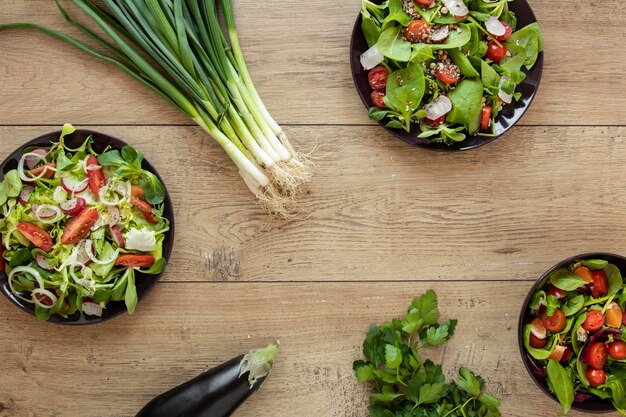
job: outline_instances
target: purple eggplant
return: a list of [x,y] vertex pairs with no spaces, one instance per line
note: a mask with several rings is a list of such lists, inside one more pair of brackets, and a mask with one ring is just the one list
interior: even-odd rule
[[135,417],[228,417],[262,385],[271,369],[279,344],[275,342],[265,348],[253,350],[246,354],[232,359],[152,399]]

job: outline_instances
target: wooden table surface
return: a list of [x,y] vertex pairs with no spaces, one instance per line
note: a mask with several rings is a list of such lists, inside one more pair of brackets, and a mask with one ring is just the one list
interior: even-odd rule
[[[460,319],[456,334],[445,348],[428,353],[452,375],[459,366],[467,366],[486,378],[489,390],[502,398],[504,417],[556,416],[560,407],[537,388],[526,373],[518,352],[517,323],[522,301],[536,278],[560,259],[588,251],[626,252],[626,142],[623,128],[626,105],[626,50],[617,46],[626,42],[626,26],[611,2],[577,1],[577,7],[561,7],[548,0],[531,0],[545,38],[545,68],[537,99],[517,127],[492,144],[464,153],[436,153],[407,146],[370,121],[353,87],[348,62],[351,29],[360,7],[358,0],[292,2],[237,0],[236,15],[240,35],[255,83],[271,112],[302,151],[315,150],[316,175],[301,203],[305,214],[299,220],[267,222],[267,216],[254,205],[234,166],[212,139],[151,92],[109,66],[36,32],[0,32],[0,157],[31,138],[59,128],[66,122],[118,136],[142,150],[163,176],[176,208],[176,242],[171,261],[160,283],[131,316],[122,316],[103,324],[79,328],[40,323],[0,299],[0,417],[130,417],[153,396],[229,358],[278,338],[282,343],[280,355],[265,386],[236,413],[237,417],[366,417],[366,388],[355,381],[351,368],[369,324],[401,315],[412,298],[433,287],[438,293],[443,316]],[[0,0],[0,22],[33,21],[68,29],[51,1]]]

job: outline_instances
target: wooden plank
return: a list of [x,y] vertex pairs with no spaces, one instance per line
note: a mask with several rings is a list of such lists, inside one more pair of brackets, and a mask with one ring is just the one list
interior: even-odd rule
[[[359,0],[292,2],[288,6],[277,0],[264,1],[242,0],[235,2],[240,37],[255,83],[275,118],[283,124],[370,124],[366,113],[354,89],[349,68],[348,55],[351,31],[359,9]],[[32,32],[7,31],[1,34],[0,51],[0,82],[3,98],[0,102],[0,124],[60,124],[71,119],[76,123],[123,124],[190,123],[154,94],[111,67],[56,41]],[[614,46],[626,42],[626,34],[619,13],[614,13],[614,3],[583,0],[574,8],[558,8],[549,0],[533,0],[532,5],[544,31],[546,55],[543,80],[537,100],[520,123],[550,125],[618,125],[624,123],[626,96],[616,93],[626,81],[626,74],[615,70],[626,64],[626,51]],[[41,0],[22,2],[0,0],[1,21],[34,21],[67,31],[67,26],[51,1]]]
[[[4,362],[2,380],[9,383],[0,384],[0,417],[23,417],[37,415],[72,417],[111,417],[131,416],[153,396],[253,347],[264,345],[275,339],[281,339],[281,350],[272,373],[262,390],[237,412],[237,417],[353,417],[366,415],[366,393],[364,387],[356,382],[351,369],[353,360],[361,357],[361,344],[369,325],[400,316],[413,298],[431,287],[437,290],[442,318],[460,318],[455,335],[442,349],[424,351],[425,356],[442,363],[449,378],[463,365],[485,377],[489,390],[503,399],[502,414],[508,417],[522,417],[530,415],[556,415],[559,407],[536,387],[526,372],[519,354],[516,334],[518,312],[530,283],[403,283],[369,284],[364,283],[240,284],[229,283],[195,284],[161,284],[138,308],[135,317],[123,316],[101,325],[73,328],[34,322],[32,317],[18,311],[5,300],[0,300],[0,315],[3,323],[0,333],[0,347]],[[570,413],[574,417],[584,414]]]
[[[317,173],[307,193],[302,198],[303,213],[298,220],[267,223],[268,217],[251,202],[251,196],[225,154],[197,127],[93,127],[98,130],[123,138],[145,152],[164,177],[175,205],[176,241],[173,259],[164,279],[190,281],[253,280],[258,281],[361,280],[419,280],[534,279],[559,260],[587,251],[609,251],[621,253],[626,245],[626,225],[623,220],[624,188],[622,178],[626,177],[626,145],[622,128],[516,128],[505,138],[473,152],[446,154],[414,149],[388,136],[379,127],[291,127],[288,133],[309,152],[316,145]],[[30,138],[51,130],[46,127],[1,127],[0,132],[0,154],[6,154]]]

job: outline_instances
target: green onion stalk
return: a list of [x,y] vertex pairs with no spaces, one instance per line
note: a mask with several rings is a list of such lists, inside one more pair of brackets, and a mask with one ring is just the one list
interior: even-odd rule
[[296,197],[303,184],[311,179],[313,167],[309,159],[291,146],[285,133],[270,115],[254,86],[241,49],[235,25],[232,0],[221,0],[226,30],[220,26],[216,0],[103,0],[104,8],[89,0],[73,0],[77,7],[98,26],[105,36],[100,35],[72,18],[59,1],[54,1],[67,22],[77,28],[91,43],[33,23],[18,23],[0,24],[0,30],[13,28],[35,29],[72,45],[87,53],[113,65],[160,95],[202,128],[221,146],[236,165],[242,178],[264,208],[274,216],[289,217],[297,210]]

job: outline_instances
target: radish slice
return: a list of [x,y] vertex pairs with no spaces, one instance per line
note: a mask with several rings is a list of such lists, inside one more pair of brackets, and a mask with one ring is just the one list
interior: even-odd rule
[[43,223],[48,224],[54,223],[61,219],[63,215],[59,207],[49,204],[43,204],[37,206],[33,211],[36,218]]
[[485,22],[485,26],[488,32],[494,36],[502,36],[505,34],[506,30],[505,26],[502,23],[499,19],[494,16],[492,16]]
[[443,42],[446,40],[449,35],[449,29],[448,25],[444,25],[435,31],[431,34],[431,38],[432,42],[438,43]]
[[85,248],[86,246],[86,242],[87,241],[83,240],[74,248],[75,253],[74,254],[76,263],[80,263],[82,266],[87,265],[91,262]]
[[67,200],[68,194],[66,190],[62,187],[61,186],[57,186],[54,191],[53,194],[53,200],[57,203],[59,204]]
[[120,204],[129,200],[131,195],[131,185],[128,181],[114,180],[114,179],[108,182],[107,182],[106,186],[100,189],[99,194],[100,199],[105,205],[110,206],[116,206]]
[[121,249],[125,247],[125,241],[123,236],[121,232],[117,226],[113,225],[111,226],[110,227],[110,232],[113,238]]
[[435,120],[448,113],[452,108],[452,103],[448,97],[441,95],[438,98],[424,106],[424,107],[427,112],[427,118],[431,120]]
[[121,217],[121,213],[119,207],[117,206],[108,206],[109,224],[109,226],[114,226],[119,222]]
[[90,300],[84,300],[82,304],[82,309],[83,313],[87,315],[91,315],[101,317],[103,313],[103,308],[98,304]]
[[18,198],[19,202],[23,205],[27,204],[30,198],[30,197],[34,191],[34,187],[30,185],[24,185],[20,194]]
[[49,262],[47,257],[44,253],[38,252],[37,252],[35,256],[35,261],[39,267],[45,270],[52,270],[53,268],[51,264]]
[[[51,309],[56,303],[58,299],[56,295],[49,291],[44,288],[35,288],[31,293],[33,302],[40,307],[47,309]],[[39,299],[38,294],[41,298],[48,297],[51,303],[45,303]]]
[[68,193],[75,194],[85,191],[88,186],[88,179],[79,180],[73,177],[66,176],[61,179],[61,185]]
[[365,52],[360,56],[360,60],[361,64],[365,70],[369,70],[375,67],[379,64],[384,61],[384,56],[380,52],[377,46],[378,45],[374,45]]
[[17,169],[18,175],[24,182],[33,182],[37,180],[42,178],[47,172],[49,170],[57,171],[57,168],[48,167],[42,171],[39,175],[35,176],[27,176],[24,170],[24,165],[26,158],[36,158],[40,161],[45,161],[45,157],[38,153],[30,152],[22,155],[18,163]]
[[112,255],[107,259],[102,260],[98,260],[93,253],[93,242],[89,239],[85,239],[85,250],[90,260],[97,264],[103,265],[108,264],[116,260],[119,254],[119,249],[116,249]]
[[79,197],[60,203],[59,207],[67,214],[71,216],[75,216],[79,214],[85,208],[86,204],[85,200],[81,197]]
[[466,17],[469,13],[469,9],[462,0],[443,0],[444,5],[449,11],[452,16],[456,18],[462,18]]
[[500,90],[498,94],[498,96],[501,101],[506,104],[510,104],[511,103],[513,99],[513,95],[507,93],[502,90],[501,86],[511,78],[508,76],[502,76],[500,80]]
[[45,158],[49,152],[49,150],[43,148],[39,148],[30,152],[31,155],[27,156],[25,159],[26,166],[31,170],[35,168],[39,163],[43,161],[45,162]]

